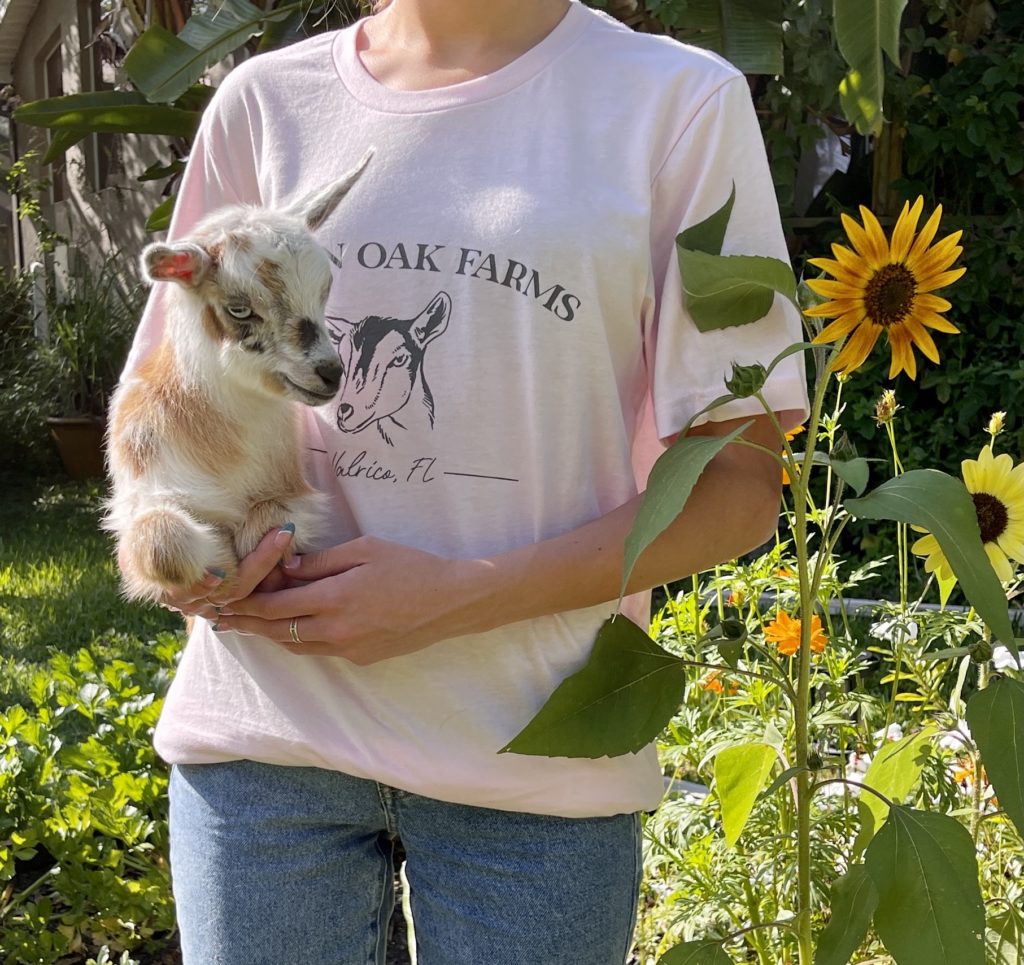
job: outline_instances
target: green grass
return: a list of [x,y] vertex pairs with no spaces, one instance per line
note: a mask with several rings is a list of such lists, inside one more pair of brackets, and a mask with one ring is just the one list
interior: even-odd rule
[[131,660],[159,634],[181,629],[181,618],[160,608],[128,604],[121,598],[110,538],[98,528],[103,490],[100,484],[5,476],[0,481],[5,496],[0,505],[0,708],[21,700],[28,677],[56,651],[72,653],[86,647],[101,663],[117,658]]

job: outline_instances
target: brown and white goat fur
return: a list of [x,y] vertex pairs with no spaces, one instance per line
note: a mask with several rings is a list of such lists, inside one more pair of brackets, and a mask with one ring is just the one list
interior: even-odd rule
[[310,488],[302,474],[298,403],[317,407],[330,401],[339,389],[342,370],[323,317],[331,282],[330,260],[313,236],[362,173],[370,154],[343,178],[287,209],[278,211],[243,205],[222,208],[199,223],[186,240],[147,246],[142,255],[143,272],[154,282],[167,283],[165,332],[161,343],[125,378],[112,398],[107,457],[113,486],[103,527],[115,534],[127,597],[160,601],[168,591],[195,584],[212,568],[233,577],[238,559],[250,552],[268,531],[290,520],[296,527],[294,550],[308,549],[317,534],[323,510],[321,497]]

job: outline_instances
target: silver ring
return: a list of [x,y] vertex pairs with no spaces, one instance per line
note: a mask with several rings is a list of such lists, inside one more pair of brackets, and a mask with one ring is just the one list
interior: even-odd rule
[[294,644],[301,645],[304,643],[298,634],[297,627],[298,617],[291,619],[289,623],[289,634],[291,639]]

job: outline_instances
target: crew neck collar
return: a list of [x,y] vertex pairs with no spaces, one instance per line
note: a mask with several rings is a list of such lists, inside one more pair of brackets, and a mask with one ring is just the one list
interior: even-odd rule
[[353,96],[368,106],[384,112],[405,114],[433,112],[480,102],[504,94],[524,83],[540,72],[575,41],[589,22],[588,12],[578,0],[571,0],[570,6],[560,22],[539,42],[508,64],[492,73],[448,86],[420,91],[397,90],[384,86],[367,71],[358,53],[359,37],[365,23],[365,18],[339,33],[333,45],[333,56],[337,71],[344,85]]

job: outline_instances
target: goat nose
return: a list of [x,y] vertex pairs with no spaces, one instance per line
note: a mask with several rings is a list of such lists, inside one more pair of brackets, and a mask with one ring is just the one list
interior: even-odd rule
[[322,363],[314,368],[317,374],[327,386],[336,390],[340,385],[342,370],[342,366],[339,360],[333,360]]

